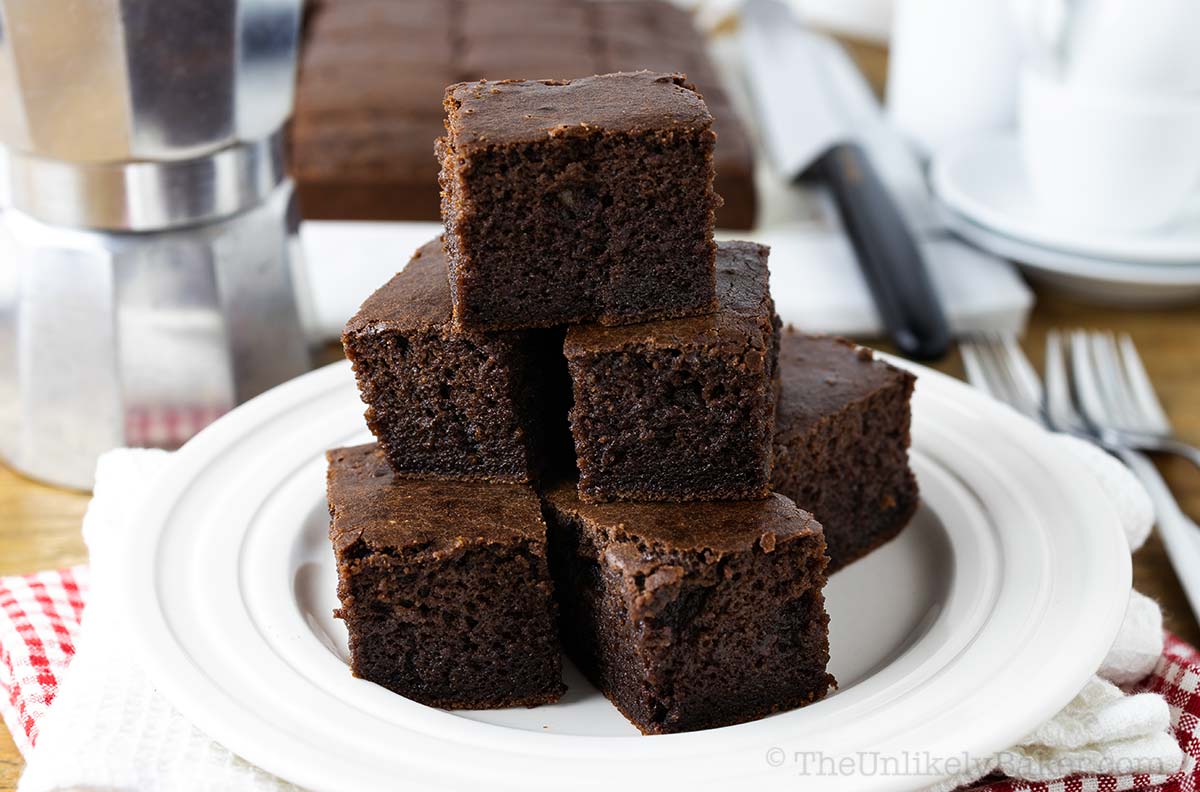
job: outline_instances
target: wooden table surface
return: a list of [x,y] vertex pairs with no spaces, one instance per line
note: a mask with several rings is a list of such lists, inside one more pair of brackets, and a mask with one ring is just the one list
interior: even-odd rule
[[[1167,411],[1183,438],[1200,445],[1200,308],[1131,312],[1085,305],[1039,290],[1037,305],[1025,338],[1025,348],[1040,367],[1046,331],[1053,328],[1100,328],[1129,333],[1138,346]],[[0,465],[0,576],[57,568],[87,561],[79,529],[87,499],[84,495],[59,490],[29,481]],[[1200,645],[1200,628],[1192,615],[1159,540],[1154,535],[1134,557],[1134,587],[1162,603],[1167,627],[1196,645]],[[1200,519],[1200,472],[1179,460],[1163,460],[1160,467],[1184,508],[1193,518]],[[0,727],[0,792],[14,789],[23,763],[8,733]],[[851,52],[878,88],[886,61],[878,47],[851,45]],[[962,377],[961,360],[954,354],[935,368]]]

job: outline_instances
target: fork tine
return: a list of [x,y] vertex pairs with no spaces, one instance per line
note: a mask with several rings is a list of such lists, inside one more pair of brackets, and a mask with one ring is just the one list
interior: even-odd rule
[[991,387],[991,396],[1009,405],[1013,403],[1013,390],[1008,381],[1008,377],[1004,373],[1003,368],[996,359],[996,349],[990,335],[978,338],[977,347],[979,354],[979,361]]
[[979,339],[978,348],[985,373],[989,378],[993,391],[993,397],[1013,407],[1018,407],[1009,377],[996,353],[994,338],[988,335]]
[[994,398],[998,399],[1001,397],[994,391],[984,366],[981,352],[975,339],[963,340],[960,346],[960,352],[962,357],[967,378],[969,383],[979,390]]
[[1066,359],[1066,341],[1057,330],[1051,330],[1047,335],[1045,365],[1045,405],[1047,417],[1052,428],[1061,431],[1077,430],[1081,422],[1072,402]]
[[1114,387],[1119,391],[1124,417],[1125,425],[1130,429],[1136,431],[1145,431],[1146,427],[1137,396],[1126,368],[1116,335],[1110,331],[1105,332],[1107,353],[1111,360],[1114,373]]
[[1166,434],[1171,431],[1170,422],[1157,396],[1132,338],[1127,334],[1122,334],[1118,342],[1122,367],[1125,373],[1133,403],[1137,411],[1137,425],[1140,430]]
[[973,338],[971,342],[963,345],[964,364],[970,381],[998,400],[1003,401],[1023,413],[1036,419],[1041,419],[1039,387],[1036,376],[1026,360],[1024,362],[1033,381],[1032,389],[1018,372],[1020,365],[1014,358],[1025,359],[1014,339],[998,335],[987,335]]
[[1004,335],[998,339],[998,349],[1003,353],[1005,363],[1014,384],[1021,396],[1028,414],[1040,416],[1044,399],[1043,386],[1035,370],[1014,335]]
[[974,336],[968,343],[963,344],[964,367],[966,368],[968,378],[972,384],[996,400],[1007,403],[1012,400],[1008,385],[995,360],[990,339],[984,335]]
[[1096,371],[1087,334],[1083,331],[1077,330],[1070,333],[1070,374],[1071,390],[1083,421],[1095,427],[1106,426],[1109,422],[1106,406],[1097,383]]
[[1123,429],[1131,429],[1136,420],[1132,398],[1128,390],[1113,336],[1111,334],[1097,331],[1088,333],[1089,344],[1096,373],[1095,380],[1101,397],[1105,404],[1109,427]]

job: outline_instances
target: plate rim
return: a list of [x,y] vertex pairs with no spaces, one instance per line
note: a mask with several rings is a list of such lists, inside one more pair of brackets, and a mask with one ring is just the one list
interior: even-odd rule
[[1015,260],[1022,268],[1085,280],[1150,288],[1200,288],[1200,266],[1141,264],[1098,258],[1062,250],[1035,245],[984,225],[949,207],[944,207],[944,217],[949,229],[969,242],[1003,257]]
[[1189,306],[1200,300],[1200,267],[1183,279],[1177,271],[1164,272],[1168,268],[1179,270],[1178,266],[1132,265],[1080,258],[1074,254],[1043,248],[1032,248],[1026,244],[979,225],[949,209],[943,208],[943,218],[948,230],[967,243],[1014,262],[1027,277],[1057,291],[1079,299],[1118,308],[1148,308]]
[[[175,456],[150,497],[139,507],[137,523],[142,532],[125,532],[122,558],[135,560],[157,559],[157,543],[166,524],[156,526],[154,553],[147,550],[146,533],[155,522],[155,513],[172,503],[172,492],[184,492],[196,472],[204,468],[213,452],[222,449],[224,436],[239,437],[241,427],[253,428],[258,419],[278,413],[289,405],[303,403],[307,397],[307,389],[331,376],[348,376],[349,363],[341,361],[306,374],[246,403],[204,431]],[[145,670],[172,703],[196,725],[213,735],[223,730],[218,716],[190,696],[185,684],[172,678],[172,661],[155,642],[172,633],[156,599],[158,581],[155,566],[134,564],[124,575],[118,592],[130,617],[129,632]],[[1099,664],[1117,634],[1131,587],[1131,564],[1125,541],[1115,514],[1108,514],[1109,544],[1119,541],[1122,552],[1109,559],[1117,561],[1118,584],[1109,589],[1113,596],[1105,611],[1107,629],[1094,640],[1090,652],[1079,651],[1072,666],[1081,685]],[[1005,422],[1027,441],[1036,438],[1046,451],[1051,451],[1047,433],[1032,422],[947,375],[884,354],[883,358],[916,372],[919,376],[967,397]],[[1009,724],[1005,747],[1063,706],[1077,691],[1072,690],[1030,709],[1024,726]],[[288,774],[274,758],[263,762],[265,747],[228,746],[285,778]],[[1061,449],[1057,450],[1058,463],[1085,473],[1082,464],[1065,456]],[[1088,485],[1098,490],[1099,486],[1092,477]],[[1119,608],[1116,603],[1116,592],[1121,592]]]
[[1006,160],[1020,160],[1016,132],[990,133],[977,139],[961,141],[936,154],[930,165],[930,185],[935,196],[943,205],[973,224],[1026,246],[1069,255],[1078,259],[1094,260],[1110,265],[1186,269],[1192,266],[1200,270],[1200,243],[1191,249],[1179,243],[1154,242],[1152,237],[1137,234],[1090,236],[1085,232],[1057,231],[1048,226],[1027,224],[962,188],[954,174],[965,158],[979,158],[988,153],[1002,152]]

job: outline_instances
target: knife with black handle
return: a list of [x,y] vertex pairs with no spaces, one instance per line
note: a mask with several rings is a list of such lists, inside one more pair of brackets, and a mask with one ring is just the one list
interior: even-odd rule
[[912,229],[872,165],[860,141],[871,120],[862,118],[861,109],[849,106],[837,74],[827,69],[827,48],[837,45],[806,28],[788,5],[778,0],[746,0],[742,7],[741,40],[745,73],[758,116],[760,137],[778,171],[788,179],[818,181],[831,192],[885,328],[899,351],[909,357],[926,360],[942,357],[951,342],[947,322]]
[[950,343],[950,334],[943,310],[912,232],[860,145],[853,142],[837,143],[819,157],[805,174],[805,178],[819,179],[831,192],[879,313],[891,339],[903,355],[918,360],[935,360],[945,355]]

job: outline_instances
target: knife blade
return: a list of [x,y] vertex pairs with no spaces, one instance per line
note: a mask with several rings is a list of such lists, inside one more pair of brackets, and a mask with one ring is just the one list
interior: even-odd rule
[[741,36],[743,57],[762,140],[773,163],[789,180],[810,180],[824,184],[830,190],[885,328],[898,349],[909,358],[928,360],[943,357],[951,340],[946,318],[909,224],[878,174],[855,125],[856,108],[831,87],[844,77],[828,70],[818,48],[837,45],[806,29],[780,0],[747,0],[743,7]]

